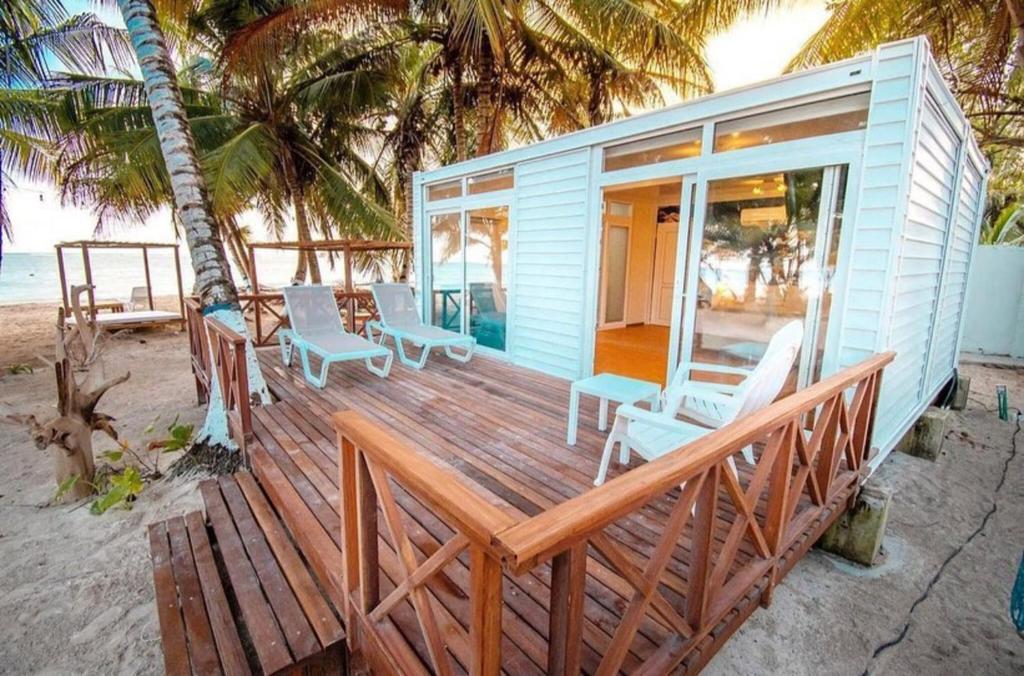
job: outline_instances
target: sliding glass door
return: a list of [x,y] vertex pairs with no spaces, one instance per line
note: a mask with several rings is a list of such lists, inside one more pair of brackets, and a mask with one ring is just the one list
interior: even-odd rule
[[684,354],[694,361],[752,367],[760,360],[773,334],[794,318],[805,323],[804,348],[784,391],[790,392],[819,377],[828,316],[831,305],[831,281],[836,268],[846,174],[845,167],[826,167],[767,173],[708,181],[703,192],[703,226],[691,240],[690,260],[696,270],[695,278],[686,280],[690,296],[686,305]]
[[479,345],[504,352],[507,346],[506,296],[508,292],[509,248],[509,210],[507,206],[495,206],[440,213],[430,215],[431,251],[430,274],[432,299],[430,303],[431,323],[446,330],[470,334],[477,339]]

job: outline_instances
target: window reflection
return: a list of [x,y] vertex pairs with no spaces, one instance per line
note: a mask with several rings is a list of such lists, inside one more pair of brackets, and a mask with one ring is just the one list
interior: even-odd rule
[[436,214],[430,216],[431,234],[431,275],[433,290],[432,315],[431,320],[433,325],[452,331],[461,331],[462,284],[463,269],[460,214],[456,213]]
[[499,350],[506,350],[506,301],[508,258],[508,206],[467,211],[467,228],[466,273],[470,304],[469,329],[480,345]]
[[[821,275],[815,260],[815,247],[823,174],[823,168],[714,181],[709,184],[707,212],[700,257],[694,351],[695,361],[752,366],[760,360],[772,335],[790,320],[806,318],[809,297],[820,292]],[[784,392],[792,391],[796,385],[795,372]]]
[[720,152],[862,129],[866,126],[870,94],[866,92],[833,99],[786,108],[719,123],[715,125],[714,152]]

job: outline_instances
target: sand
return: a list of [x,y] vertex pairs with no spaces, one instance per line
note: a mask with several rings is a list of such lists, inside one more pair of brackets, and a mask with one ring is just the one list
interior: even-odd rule
[[[12,365],[28,363],[35,366],[40,363],[37,358],[41,356],[47,359],[52,359],[56,331],[55,326],[59,302],[6,305],[0,305],[0,369],[5,370]],[[154,309],[179,313],[179,302],[177,296],[154,297]],[[158,331],[177,331],[177,324]],[[140,335],[153,335],[154,331],[147,331]]]
[[[1009,461],[1014,424],[999,421],[993,412],[995,383],[1009,384],[1011,406],[1024,404],[1024,372],[967,365],[964,370],[974,379],[970,410],[955,414],[943,454],[935,463],[894,453],[872,479],[895,491],[883,566],[863,569],[814,549],[777,588],[771,608],[758,610],[707,667],[709,674],[843,674],[1024,673],[1024,645],[1008,620],[1008,599],[1024,539],[1024,450]],[[163,671],[145,528],[148,522],[201,507],[195,480],[161,481],[148,487],[132,511],[93,516],[81,505],[49,506],[53,488],[48,454],[35,450],[23,429],[0,426],[0,669],[0,673],[147,674]],[[156,416],[200,422],[184,335],[166,331],[124,334],[117,339],[119,363],[132,371],[132,380],[110,392],[102,409],[117,416],[120,430],[135,441]],[[0,342],[5,364],[32,357],[32,351],[18,352],[25,336],[47,337],[52,307],[0,308]],[[52,376],[44,369],[32,374],[1,377],[0,401],[25,411],[50,407],[53,394]],[[897,638],[907,625],[904,639],[872,658],[878,647]]]
[[[0,568],[0,673],[57,673],[68,674],[159,673],[163,671],[145,527],[146,523],[201,507],[195,479],[157,482],[147,487],[131,511],[116,511],[93,517],[84,504],[50,506],[54,488],[49,451],[37,451],[23,428],[0,425]],[[168,331],[123,334],[114,340],[118,358],[107,363],[110,374],[120,367],[131,370],[131,380],[107,393],[99,409],[118,417],[116,425],[122,436],[141,446],[145,428],[159,416],[156,429],[162,432],[177,414],[183,422],[201,423],[203,410],[197,407],[184,334]],[[52,372],[42,368],[33,374],[0,376],[0,402],[23,412],[45,412],[52,407],[54,388]],[[7,349],[24,335],[48,336],[49,312],[34,306],[22,316],[10,307],[1,308],[0,340],[7,363]],[[93,439],[98,451],[115,447],[112,441],[100,434]],[[12,336],[10,318],[17,319],[18,336]],[[39,317],[35,325],[26,325],[27,318]]]

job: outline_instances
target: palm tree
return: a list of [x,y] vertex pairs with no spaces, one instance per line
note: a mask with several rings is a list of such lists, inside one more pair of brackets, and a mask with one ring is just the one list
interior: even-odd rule
[[[634,103],[637,90],[653,95],[661,82],[685,95],[708,90],[710,82],[702,53],[674,23],[680,19],[677,3],[635,3],[628,0],[612,0],[596,3],[533,0],[511,3],[494,0],[448,2],[440,0],[418,0],[412,3],[412,17],[421,24],[420,36],[441,45],[441,58],[451,94],[456,159],[464,159],[471,151],[465,132],[471,114],[476,133],[472,143],[473,155],[488,154],[504,146],[507,134],[532,136],[548,131],[580,126],[609,117],[612,100]],[[563,96],[574,77],[586,80],[587,96]],[[630,78],[604,78],[609,72],[622,73],[629,70]],[[527,113],[509,124],[508,115],[516,110]],[[626,79],[632,79],[631,86],[617,86]],[[593,114],[579,114],[588,107]]]
[[6,0],[0,13],[0,83],[4,88],[0,93],[0,265],[2,261],[4,237],[12,238],[12,226],[3,200],[4,184],[11,175],[24,175],[34,179],[46,174],[48,158],[37,140],[52,129],[52,120],[47,112],[31,110],[42,103],[38,97],[25,95],[20,90],[37,88],[48,83],[57,69],[101,74],[106,68],[108,55],[116,65],[128,62],[130,50],[122,32],[105,25],[92,13],[68,14],[62,3],[45,0]]
[[[195,277],[195,288],[205,315],[216,317],[246,336],[247,331],[219,229],[213,219],[205,184],[172,61],[152,3],[148,0],[117,0],[136,53],[162,154],[170,180],[176,211],[187,241]],[[212,444],[228,445],[230,441],[226,413],[214,370],[211,377],[208,413],[201,438]],[[247,340],[249,389],[265,403],[269,403],[269,394],[251,344]]]
[[1024,0],[943,0],[840,0],[829,5],[830,15],[826,22],[805,44],[788,67],[793,69],[811,66],[848,57],[887,41],[919,35],[928,36],[937,61],[955,96],[970,120],[980,143],[994,166],[987,220],[992,233],[1003,204],[1019,200],[1024,194],[1019,172],[1024,148]]

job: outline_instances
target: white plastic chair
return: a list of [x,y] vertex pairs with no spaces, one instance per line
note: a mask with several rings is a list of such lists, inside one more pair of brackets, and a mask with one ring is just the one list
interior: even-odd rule
[[[294,347],[298,349],[305,376],[310,383],[322,389],[325,384],[330,363],[362,359],[371,373],[383,378],[388,376],[393,358],[392,352],[386,348],[345,330],[332,289],[326,285],[285,287],[283,295],[291,328],[279,330],[279,339],[284,365],[290,366]],[[320,373],[314,376],[308,358],[310,351],[322,359]],[[377,367],[372,360],[379,357],[384,357],[384,366]]]
[[149,309],[149,290],[147,286],[137,286],[132,288],[129,300],[126,304],[128,311],[136,311],[142,309]]
[[[391,336],[394,340],[400,361],[411,368],[422,369],[433,348],[443,347],[448,358],[465,363],[472,358],[477,341],[472,337],[422,323],[411,288],[407,284],[379,283],[370,286],[380,318],[366,323],[367,337],[379,345],[383,345],[384,337]],[[406,355],[403,341],[407,341],[421,348],[419,359],[415,361]],[[453,352],[454,347],[464,349],[463,353]],[[374,339],[374,329],[380,333],[379,339]]]
[[[771,404],[782,390],[799,352],[803,337],[803,323],[795,320],[781,329],[773,336],[763,358],[753,370],[738,369],[710,364],[683,363],[664,394],[662,412],[654,412],[627,405],[618,407],[612,430],[604,448],[600,469],[594,483],[599,486],[605,481],[615,444],[620,444],[619,463],[628,464],[631,450],[650,462],[722,426],[751,414]],[[747,375],[737,386],[691,381],[685,378],[692,370]],[[749,446],[742,451],[747,463],[754,464],[753,450]],[[676,419],[679,412],[698,421],[699,425]],[[730,467],[736,472],[734,461],[729,458]]]

